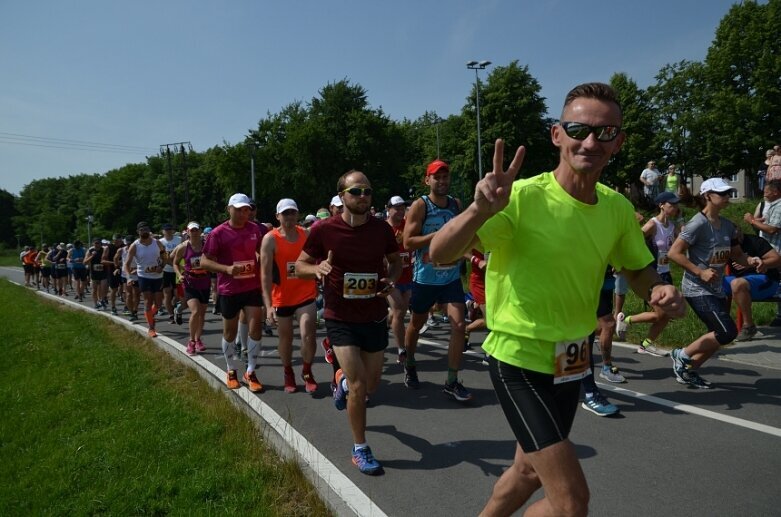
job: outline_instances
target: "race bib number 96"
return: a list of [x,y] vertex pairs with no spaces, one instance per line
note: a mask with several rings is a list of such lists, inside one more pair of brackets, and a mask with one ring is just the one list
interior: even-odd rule
[[590,348],[587,338],[579,340],[565,341],[556,343],[555,347],[555,361],[554,384],[556,384],[578,380],[583,378],[590,373]]

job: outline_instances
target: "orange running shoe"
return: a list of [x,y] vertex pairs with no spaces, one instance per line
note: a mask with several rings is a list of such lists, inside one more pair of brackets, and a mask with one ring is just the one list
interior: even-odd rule
[[240,388],[240,384],[238,380],[236,370],[229,370],[227,373],[227,377],[226,384],[229,389],[236,389]]
[[258,379],[254,371],[248,374],[245,372],[243,376],[243,380],[248,386],[250,391],[254,393],[262,392],[263,386]]
[[148,336],[153,338],[157,337],[158,334],[156,332],[154,328],[149,328],[148,331]]

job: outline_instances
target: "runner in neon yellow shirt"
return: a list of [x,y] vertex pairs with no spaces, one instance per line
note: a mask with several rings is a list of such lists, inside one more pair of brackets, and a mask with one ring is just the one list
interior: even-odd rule
[[589,490],[573,446],[568,437],[578,403],[581,377],[587,375],[590,349],[586,337],[596,328],[596,311],[605,268],[609,264],[622,271],[635,292],[673,317],[682,316],[686,308],[677,289],[663,281],[649,265],[653,260],[645,245],[630,202],[598,182],[603,168],[620,149],[626,135],[621,131],[622,115],[615,91],[608,84],[588,83],[575,87],[567,96],[559,123],[551,127],[551,140],[561,153],[556,170],[513,183],[524,157],[526,148],[520,147],[505,173],[503,159],[503,141],[497,140],[492,171],[477,183],[472,204],[438,231],[431,243],[430,256],[435,263],[448,263],[476,245],[491,252],[486,275],[487,317],[491,333],[484,346],[488,352],[490,373],[499,401],[518,440],[514,462],[498,481],[482,515],[509,515],[519,509],[538,488],[544,488],[545,496],[529,508],[529,513],[552,515],[585,515],[588,511]]

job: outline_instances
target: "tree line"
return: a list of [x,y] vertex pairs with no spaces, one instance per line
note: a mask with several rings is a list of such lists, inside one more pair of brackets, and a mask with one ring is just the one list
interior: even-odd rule
[[[148,157],[145,163],[132,163],[105,173],[33,180],[23,188],[18,197],[0,189],[0,241],[9,246],[80,239],[95,236],[133,233],[137,222],[145,219],[158,229],[163,222],[173,222],[182,228],[190,218],[212,226],[225,219],[225,202],[233,192],[251,193],[250,163],[254,160],[256,193],[261,221],[273,221],[275,204],[282,196],[295,198],[304,216],[326,205],[336,190],[337,177],[352,168],[366,172],[375,190],[374,203],[378,210],[391,195],[416,196],[422,192],[425,165],[438,156],[451,164],[453,194],[469,199],[478,176],[475,86],[470,89],[460,113],[443,118],[430,111],[413,120],[394,120],[370,104],[365,88],[347,79],[323,86],[309,102],[297,101],[261,118],[240,143],[222,143],[201,152],[187,151]],[[764,150],[781,141],[781,0],[771,0],[763,4],[749,1],[733,6],[720,22],[703,62],[682,61],[664,66],[646,90],[624,73],[616,73],[609,79],[622,102],[627,139],[622,150],[603,172],[602,182],[622,190],[636,182],[647,161],[654,159],[659,165],[675,164],[688,177],[730,174],[742,169],[754,174],[764,157]],[[508,150],[524,144],[528,151],[521,175],[529,176],[554,168],[558,156],[548,137],[564,99],[552,99],[552,106],[541,95],[541,86],[526,67],[516,61],[492,69],[480,86],[483,169],[490,170],[494,139],[505,138]]]

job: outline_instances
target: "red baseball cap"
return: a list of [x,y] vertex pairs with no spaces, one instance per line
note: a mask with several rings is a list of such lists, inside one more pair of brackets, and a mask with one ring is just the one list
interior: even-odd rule
[[439,170],[444,169],[449,173],[449,167],[447,163],[441,160],[435,160],[428,165],[426,171],[426,176],[436,174]]

